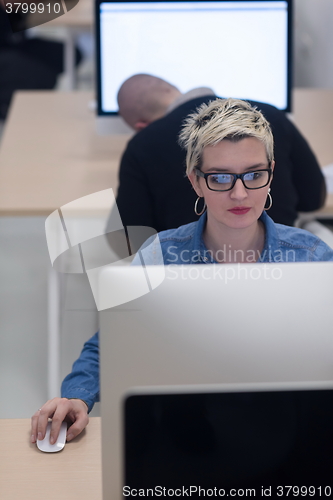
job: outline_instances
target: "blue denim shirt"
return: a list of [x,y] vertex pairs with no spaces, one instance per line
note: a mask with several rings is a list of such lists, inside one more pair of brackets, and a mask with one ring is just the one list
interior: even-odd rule
[[[299,262],[328,261],[333,260],[333,250],[320,239],[308,231],[275,223],[264,211],[260,218],[265,227],[265,240],[264,247],[261,253],[256,255],[254,251],[249,251],[246,256],[253,262]],[[212,256],[212,252],[206,248],[202,237],[207,218],[205,212],[198,221],[180,227],[176,229],[168,230],[159,233],[159,238],[153,237],[144,244],[145,248],[141,250],[145,265],[158,264],[193,264],[216,263]],[[221,251],[220,257],[228,256],[229,249],[226,245]],[[133,265],[140,263],[138,254],[133,261]],[[162,254],[159,250],[160,246]]]
[[[253,255],[253,262],[300,262],[323,261],[333,261],[333,250],[317,237],[307,231],[275,223],[264,211],[260,218],[265,227],[265,241],[264,248],[260,255]],[[168,264],[197,264],[214,263],[211,253],[205,246],[202,236],[207,217],[205,212],[197,222],[191,223],[178,228],[161,232],[158,239],[154,237],[146,243],[141,251],[146,265],[163,263]],[[90,412],[95,402],[99,401],[99,345],[98,332],[91,339],[86,342],[79,358],[74,364],[72,371],[64,380],[61,388],[62,397],[83,399],[87,404]],[[133,264],[140,263],[138,255],[133,259]]]

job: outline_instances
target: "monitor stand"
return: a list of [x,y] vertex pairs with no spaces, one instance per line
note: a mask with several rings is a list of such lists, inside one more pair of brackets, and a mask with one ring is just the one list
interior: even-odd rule
[[96,130],[98,135],[132,135],[134,132],[124,121],[118,114],[113,116],[96,116]]

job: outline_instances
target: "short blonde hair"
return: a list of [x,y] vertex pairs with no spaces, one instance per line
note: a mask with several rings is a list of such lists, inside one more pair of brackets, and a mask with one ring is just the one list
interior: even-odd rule
[[231,98],[225,99],[218,98],[206,104],[202,104],[195,112],[187,117],[185,121],[179,137],[179,143],[187,150],[186,161],[186,172],[188,176],[192,172],[194,168],[200,168],[202,163],[202,155],[205,147],[215,145],[225,139],[233,141],[237,141],[249,137],[254,137],[260,140],[264,144],[269,164],[274,160],[274,143],[271,128],[269,123],[261,112],[245,101]]

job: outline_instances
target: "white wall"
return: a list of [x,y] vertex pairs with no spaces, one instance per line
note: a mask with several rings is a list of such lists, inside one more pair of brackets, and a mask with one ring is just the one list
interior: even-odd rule
[[333,87],[333,0],[294,0],[294,20],[295,24],[294,49],[294,87],[310,87],[329,88]]
[[[45,235],[45,217],[0,217],[0,402],[0,418],[28,418],[47,400],[47,277],[50,264]],[[63,275],[62,285],[61,352],[61,379],[70,372],[72,363],[79,355],[84,342],[98,330],[96,308],[86,275]],[[98,410],[93,414],[98,415]]]

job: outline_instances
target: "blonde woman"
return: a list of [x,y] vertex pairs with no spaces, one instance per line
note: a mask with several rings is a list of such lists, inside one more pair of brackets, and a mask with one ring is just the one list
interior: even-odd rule
[[[194,207],[196,214],[201,216],[197,222],[159,233],[159,239],[165,264],[273,262],[284,262],[333,260],[333,250],[313,234],[303,230],[275,223],[265,212],[274,202],[270,194],[270,188],[274,175],[274,144],[270,126],[263,114],[248,103],[237,99],[216,99],[207,104],[203,104],[198,110],[187,118],[180,135],[180,143],[187,149],[186,164],[186,173],[198,197]],[[151,244],[143,250],[146,263],[157,264],[158,253],[154,248],[155,244]]]
[[[195,264],[241,262],[333,261],[333,250],[315,236],[306,231],[275,223],[265,212],[273,202],[269,191],[274,173],[273,139],[269,123],[260,112],[243,101],[232,99],[217,99],[203,105],[187,119],[180,136],[180,141],[187,150],[187,175],[198,197],[193,210],[202,215],[197,222],[159,233],[159,239],[165,264]],[[55,398],[47,402],[32,416],[31,441],[44,437],[48,418],[53,417],[51,436],[52,443],[57,439],[61,423],[65,418],[71,422],[67,435],[68,442],[79,434],[88,423],[88,413],[99,398],[99,341],[97,332],[85,345],[80,357],[73,366],[73,370],[65,379],[62,385],[62,398]],[[160,252],[155,250],[156,238],[152,244],[146,243],[141,251],[145,254],[145,264],[160,264]],[[135,257],[133,264],[140,263],[139,258]]]

